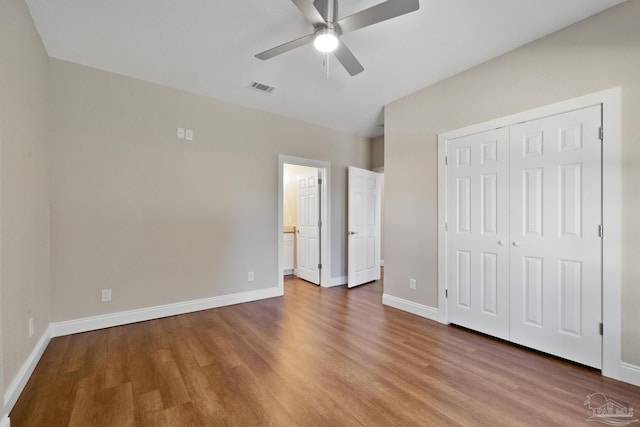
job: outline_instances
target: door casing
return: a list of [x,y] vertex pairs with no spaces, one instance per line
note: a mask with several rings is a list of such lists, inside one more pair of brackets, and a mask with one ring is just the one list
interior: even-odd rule
[[284,277],[282,273],[284,264],[283,243],[283,233],[284,215],[283,204],[284,196],[283,191],[284,169],[284,164],[292,164],[317,168],[320,172],[322,183],[320,191],[320,219],[322,222],[322,227],[320,232],[321,244],[321,258],[322,268],[320,272],[320,285],[324,287],[331,286],[331,219],[329,213],[331,210],[331,166],[330,162],[284,155],[280,154],[278,157],[278,203],[277,227],[278,235],[278,260],[277,281],[280,294],[284,294]]

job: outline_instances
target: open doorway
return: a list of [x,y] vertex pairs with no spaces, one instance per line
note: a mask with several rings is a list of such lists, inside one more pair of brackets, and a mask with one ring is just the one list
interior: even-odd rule
[[[278,210],[278,286],[284,290],[284,275],[293,273],[307,280],[322,286],[329,286],[331,280],[330,269],[331,252],[329,207],[330,203],[330,163],[317,160],[279,155]],[[302,208],[298,207],[302,199],[303,203]],[[312,197],[304,200],[310,193]]]
[[319,285],[320,261],[320,251],[321,247],[319,222],[320,210],[320,195],[321,181],[318,168],[286,163],[283,170],[283,256],[284,260],[283,275],[292,274],[306,281]]

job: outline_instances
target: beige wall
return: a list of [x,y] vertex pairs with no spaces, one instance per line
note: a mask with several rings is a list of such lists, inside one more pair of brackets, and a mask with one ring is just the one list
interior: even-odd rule
[[[376,171],[384,170],[384,135],[371,139],[371,170],[378,170]],[[381,220],[382,224],[381,235],[381,250],[380,254],[381,260],[384,264],[384,240],[385,236],[384,221],[385,214],[384,197],[384,174],[381,181],[382,189],[382,200],[383,202],[381,210]]]
[[[332,168],[332,277],[346,275],[346,166],[368,167],[370,152],[369,140],[168,88],[54,59],[50,61],[52,89],[52,321],[60,321],[105,313],[268,288],[277,286],[278,154],[328,161]],[[176,127],[186,127],[195,131],[194,142],[176,140]],[[112,288],[113,302],[100,303],[100,288]],[[255,281],[247,282],[247,271],[255,272]]]
[[[623,359],[627,362],[640,365],[640,287],[640,224],[635,218],[640,209],[640,110],[640,0],[629,0],[621,5],[392,103],[385,108],[385,206],[386,210],[385,279],[385,293],[437,308],[437,133],[458,128],[617,86],[622,86],[623,192],[623,338]],[[408,282],[410,277],[418,278],[417,291],[409,291]]]
[[[1,0],[0,5],[0,228],[0,270],[2,349],[0,358],[3,374],[3,395],[49,325],[50,319],[49,281],[50,277],[49,260],[48,90],[48,58],[23,0]],[[34,337],[28,338],[28,319],[34,318]]]
[[283,226],[296,226],[297,222],[297,196],[298,192],[297,177],[318,169],[304,166],[285,164],[283,168]]
[[384,166],[384,136],[379,136],[371,140],[371,169],[373,170],[385,167]]

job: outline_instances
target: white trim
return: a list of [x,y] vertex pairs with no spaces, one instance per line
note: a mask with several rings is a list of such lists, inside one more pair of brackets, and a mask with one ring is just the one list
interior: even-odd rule
[[446,207],[447,205],[447,172],[445,159],[447,155],[447,134],[438,134],[438,141],[438,225],[437,229],[438,249],[438,302],[439,316],[438,321],[448,325],[447,301],[446,296],[447,282],[446,267],[447,269],[446,256],[447,251],[445,226],[447,213]]
[[617,87],[591,94],[459,129],[438,134],[438,301],[440,310],[439,322],[448,323],[446,309],[447,305],[445,297],[446,283],[446,235],[443,230],[446,217],[446,170],[445,161],[447,141],[451,139],[584,108],[596,105],[602,105],[604,134],[603,151],[603,221],[605,232],[603,240],[603,284],[602,315],[604,327],[603,340],[602,375],[620,380],[623,364],[621,358],[621,299],[622,291],[621,268],[621,239],[622,235],[621,222],[622,205],[621,150],[621,88]]
[[439,319],[439,310],[436,308],[416,303],[415,302],[396,297],[388,294],[383,294],[382,301],[383,305],[385,305],[411,313],[431,320],[438,321]]
[[34,347],[32,351],[6,390],[4,396],[4,411],[8,414],[12,409],[27,383],[46,348],[51,338],[51,327],[49,327],[42,335]]
[[319,169],[322,177],[321,196],[321,219],[322,223],[321,240],[322,244],[321,251],[321,258],[322,268],[320,272],[320,285],[326,287],[331,286],[331,247],[331,167],[330,162],[290,156],[278,154],[278,198],[277,202],[278,206],[277,224],[278,236],[278,286],[284,293],[283,260],[284,262],[283,245],[283,231],[284,217],[283,208],[284,190],[283,186],[284,164],[290,164],[302,166],[313,167]]
[[10,427],[10,420],[7,413],[7,415],[3,415],[5,416],[0,421],[0,427]]
[[94,330],[176,315],[226,306],[280,296],[284,295],[279,287],[273,287],[259,290],[189,301],[113,313],[52,323],[50,327],[52,336],[55,337]]
[[640,387],[640,366],[639,366],[624,362],[621,362],[621,376],[620,380]]
[[604,233],[602,250],[603,254],[602,274],[602,315],[604,328],[602,345],[603,345],[602,373],[606,376],[617,379],[621,379],[622,351],[622,274],[621,260],[622,256],[622,191],[621,148],[622,144],[621,131],[621,88],[617,87],[594,95],[603,104],[603,131],[604,129],[602,166],[603,217]]
[[328,284],[324,284],[321,286],[326,287],[332,287],[346,285],[348,281],[348,276],[340,276],[338,277],[332,277],[329,283]]

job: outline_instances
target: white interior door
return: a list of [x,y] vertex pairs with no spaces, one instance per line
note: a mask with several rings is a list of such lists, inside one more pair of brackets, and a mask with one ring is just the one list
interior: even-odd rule
[[297,214],[298,215],[296,232],[297,238],[297,267],[295,271],[296,276],[315,284],[320,284],[320,272],[319,268],[320,260],[319,217],[320,206],[319,203],[319,197],[318,172],[315,170],[307,174],[298,177]]
[[448,172],[447,183],[448,187],[447,250],[449,280],[447,306],[449,320],[453,323],[504,339],[509,337],[509,134],[507,127],[460,138],[450,141],[448,147]]
[[511,341],[597,368],[601,367],[601,336],[599,330],[601,319],[601,241],[599,231],[601,220],[601,145],[599,137],[601,122],[601,107],[597,106],[517,125],[511,127],[511,248],[510,257],[511,275]]
[[349,167],[348,187],[348,287],[350,288],[361,284],[380,279],[380,253],[381,223],[380,219],[381,209],[381,192],[380,177],[378,173],[354,167]]

